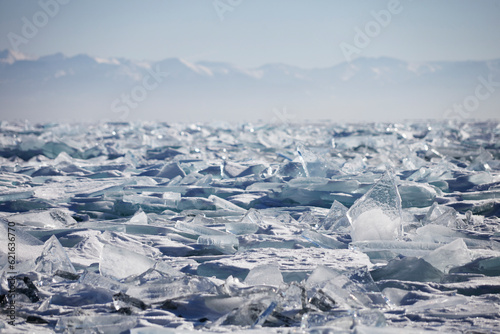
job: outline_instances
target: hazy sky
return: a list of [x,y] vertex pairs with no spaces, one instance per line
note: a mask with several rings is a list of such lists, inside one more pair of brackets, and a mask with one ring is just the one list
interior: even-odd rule
[[[23,36],[23,26],[37,19],[40,27],[36,33],[18,45],[19,51],[34,56],[38,56],[61,52],[69,56],[81,53],[102,57],[124,57],[134,59],[158,60],[171,57],[181,57],[191,61],[207,60],[214,61],[225,61],[247,67],[279,62],[309,68],[331,66],[346,60],[339,46],[343,43],[355,46],[356,27],[364,31],[367,23],[375,20],[372,12],[388,11],[391,1],[366,0],[361,1],[307,0],[148,0],[136,1],[112,0],[58,0],[67,3],[54,6],[55,0],[9,0],[0,0],[0,50],[13,47],[8,36]],[[358,56],[387,56],[408,60],[479,60],[500,58],[500,1],[449,0],[445,1],[429,0],[417,1],[401,0],[385,27],[379,24],[380,31],[376,31],[368,46],[361,48]],[[40,13],[43,6],[57,13],[51,17]]]

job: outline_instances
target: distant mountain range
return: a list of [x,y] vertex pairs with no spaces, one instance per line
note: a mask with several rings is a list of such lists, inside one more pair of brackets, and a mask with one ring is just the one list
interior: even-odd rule
[[500,60],[452,62],[410,62],[389,58],[361,58],[326,68],[304,69],[283,64],[271,64],[249,69],[222,62],[190,62],[175,57],[156,62],[130,60],[123,58],[105,58],[91,57],[85,54],[69,57],[59,53],[34,59],[8,50],[0,51],[0,119],[28,119],[34,121],[92,121],[98,119],[120,120],[155,119],[169,121],[243,120],[252,121],[259,119],[266,121],[291,122],[307,119],[359,120],[379,120],[415,118],[459,117],[458,111],[446,111],[455,104],[466,104],[467,110],[461,114],[473,118],[498,118],[500,114]]

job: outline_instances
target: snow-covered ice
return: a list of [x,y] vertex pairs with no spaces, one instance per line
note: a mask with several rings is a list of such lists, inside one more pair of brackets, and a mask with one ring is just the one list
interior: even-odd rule
[[[334,123],[238,124],[217,123],[173,124],[147,122],[107,122],[92,124],[32,124],[24,122],[0,122],[0,315],[0,332],[131,333],[199,333],[204,332],[279,333],[423,333],[435,331],[454,333],[497,333],[500,325],[500,123],[493,121],[459,123],[455,121],[421,121],[397,124],[381,123],[339,124]],[[9,321],[15,301],[15,327]]]

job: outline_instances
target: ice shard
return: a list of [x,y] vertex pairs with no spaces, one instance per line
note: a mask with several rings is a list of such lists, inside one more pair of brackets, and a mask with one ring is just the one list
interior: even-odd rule
[[204,245],[221,251],[226,254],[231,254],[235,253],[238,249],[239,243],[238,239],[233,235],[229,234],[227,235],[201,235],[197,240],[197,244]]
[[436,268],[446,273],[450,268],[458,266],[463,265],[471,261],[472,257],[463,239],[456,239],[456,240],[446,245],[440,247],[434,250],[423,258]]
[[251,269],[243,282],[249,285],[266,285],[278,287],[283,283],[283,277],[279,269],[279,265],[275,264],[267,264],[258,266]]
[[121,333],[134,327],[137,323],[137,318],[133,316],[117,315],[118,314],[113,315],[108,315],[66,316],[60,318],[55,325],[55,331],[60,332],[87,333]]
[[371,275],[375,281],[384,280],[399,280],[406,281],[429,282],[440,282],[444,275],[443,272],[434,267],[425,260],[414,257],[405,257],[401,258],[397,258],[390,261],[386,266],[376,269],[371,272]]
[[[6,317],[0,320],[0,331],[9,331],[9,303],[15,299],[8,292],[15,286],[16,331],[37,333],[47,331],[69,332],[194,333],[207,332],[278,333],[282,331],[312,333],[358,333],[497,332],[499,314],[500,268],[499,220],[500,204],[499,122],[446,120],[393,123],[382,122],[341,124],[324,122],[230,124],[222,122],[187,124],[142,121],[135,122],[119,121],[85,124],[0,122],[0,305]],[[221,73],[216,64],[190,64],[201,72]]]
[[391,173],[387,172],[382,177],[368,192],[355,202],[347,212],[347,216],[352,226],[351,236],[353,241],[376,240],[398,240],[402,235],[402,225],[401,200],[396,183],[395,177]]
[[143,225],[147,225],[148,223],[148,218],[146,213],[141,209],[137,211],[131,219],[130,217],[129,223],[132,224]]
[[320,229],[328,231],[333,231],[342,233],[349,232],[351,226],[348,220],[346,215],[348,210],[344,205],[336,200],[334,200],[327,215],[322,221],[319,227]]
[[157,174],[156,177],[166,178],[171,179],[173,179],[178,176],[183,177],[187,176],[186,175],[186,174],[182,168],[180,167],[178,163],[171,163],[169,164],[165,164],[162,168]]
[[74,274],[76,273],[75,269],[63,247],[58,240],[53,234],[45,243],[42,253],[35,261],[35,270],[41,273],[52,275],[59,271],[67,272]]
[[132,275],[138,275],[144,272],[154,266],[155,261],[145,256],[136,253],[124,248],[114,246],[109,244],[105,244],[102,250],[99,266],[99,270],[102,275],[119,280],[126,278]]

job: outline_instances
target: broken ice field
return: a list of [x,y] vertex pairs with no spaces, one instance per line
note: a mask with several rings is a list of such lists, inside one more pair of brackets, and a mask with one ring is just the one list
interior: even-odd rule
[[500,122],[417,121],[404,123],[370,123],[346,124],[305,122],[298,124],[240,124],[216,123],[174,124],[147,122],[105,122],[90,124],[0,122],[0,332],[67,333],[273,333],[500,333]]

